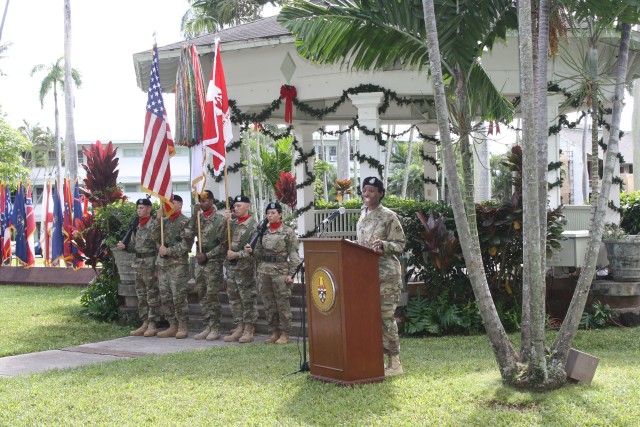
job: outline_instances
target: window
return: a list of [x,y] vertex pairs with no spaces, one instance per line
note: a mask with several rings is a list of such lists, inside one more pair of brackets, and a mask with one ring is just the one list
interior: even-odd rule
[[124,191],[129,193],[134,192],[138,192],[142,191],[139,184],[136,184],[130,183],[128,184],[124,184]]
[[129,148],[123,148],[125,149],[121,149],[122,153],[122,157],[140,157],[143,155],[142,154],[141,150],[137,149]]
[[184,191],[182,192],[187,191],[187,192],[191,190],[190,185],[187,183],[174,183],[173,186],[173,192]]

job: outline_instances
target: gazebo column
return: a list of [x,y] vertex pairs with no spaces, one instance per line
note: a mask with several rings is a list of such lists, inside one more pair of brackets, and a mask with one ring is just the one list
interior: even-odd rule
[[[620,212],[613,210],[608,205],[612,204],[618,208],[620,207],[620,184],[613,182],[610,189],[609,199],[606,210],[605,219],[605,223],[609,223],[620,224]],[[616,158],[614,167],[613,178],[620,178],[620,162],[619,158]],[[609,144],[610,132],[605,127],[603,130],[603,140],[604,144]],[[610,124],[612,120],[611,114],[605,114],[603,118],[606,122]],[[603,152],[603,166],[606,159],[606,152]],[[606,109],[611,109],[613,105],[609,104],[604,107]],[[602,189],[602,181],[600,187]]]
[[[565,97],[558,95],[547,96],[547,105],[548,110],[547,115],[548,119],[547,121],[548,127],[556,124],[556,121],[559,115],[559,106]],[[547,162],[550,163],[559,161],[559,137],[556,133],[548,137],[548,155]],[[556,186],[548,191],[548,201],[550,209],[554,209],[562,204],[561,197],[561,190],[560,186]],[[548,183],[555,183],[560,177],[560,168],[547,172],[547,179]]]
[[478,142],[474,144],[473,156],[474,184],[474,201],[479,202],[486,201],[491,199],[491,180],[490,153],[488,143],[486,124],[482,124],[478,131],[474,132],[474,136],[473,140]]
[[[225,183],[223,178],[220,182],[216,182],[214,177],[209,174],[208,169],[205,187],[213,192],[215,198],[221,201],[225,201]],[[241,173],[242,168],[235,172],[228,171],[228,187],[229,197],[234,197],[241,194]],[[226,163],[229,168],[241,160],[241,147],[226,153]],[[241,139],[240,127],[234,124],[233,127],[233,142],[237,141]],[[205,165],[212,166],[212,158],[210,153],[206,153],[206,158]],[[252,211],[256,208],[252,205],[251,209]],[[221,176],[223,176],[223,171],[221,171]]]
[[[438,190],[436,182],[438,178],[437,159],[437,147],[435,142],[425,139],[423,141],[423,152],[426,157],[427,155],[429,160],[423,160],[423,177],[431,181],[432,182],[424,182],[424,196],[425,200],[436,201],[438,200]],[[431,136],[436,136],[438,129],[437,124],[431,123],[421,127],[425,134]]]
[[[311,153],[314,148],[313,137],[314,131],[319,127],[317,123],[295,123],[293,130],[295,138],[305,155]],[[314,215],[314,209],[312,208],[302,213],[297,219],[297,231],[299,235],[304,235],[315,228]],[[309,204],[314,202],[314,182],[301,188],[297,189],[297,209],[306,208]],[[297,184],[301,183],[309,178],[309,173],[313,173],[314,170],[315,156],[310,156],[307,161],[299,164],[295,167],[295,172]],[[294,156],[299,157],[298,153],[294,152]]]
[[[369,130],[375,132],[379,131],[380,123],[378,112],[378,108],[383,98],[383,92],[371,92],[367,93],[348,95],[353,105],[357,108],[359,124]],[[367,135],[359,131],[359,150],[361,156],[370,157],[379,161],[381,156],[380,146],[374,135]],[[360,175],[362,179],[371,176],[382,177],[377,169],[365,161],[360,163]],[[354,183],[357,187],[360,183]]]

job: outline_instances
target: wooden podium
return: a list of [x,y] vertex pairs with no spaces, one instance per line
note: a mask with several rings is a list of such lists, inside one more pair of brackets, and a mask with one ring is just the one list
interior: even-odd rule
[[346,240],[313,238],[301,239],[304,243],[305,280],[308,320],[310,365],[310,374],[312,378],[344,385],[384,381],[384,370],[378,260],[379,256],[372,250]]

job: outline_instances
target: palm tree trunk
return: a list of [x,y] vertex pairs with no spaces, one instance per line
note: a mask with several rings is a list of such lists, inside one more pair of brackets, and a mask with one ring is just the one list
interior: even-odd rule
[[531,1],[519,1],[518,6],[518,16],[521,108],[523,121],[522,201],[523,211],[523,313],[528,310],[525,308],[525,297],[528,293],[527,304],[531,319],[523,320],[523,360],[529,363],[530,383],[535,384],[546,384],[548,378],[544,342],[544,289],[541,265],[541,249],[540,234],[541,220],[539,207],[539,174],[537,134],[536,129],[537,121],[535,93],[536,89],[534,80]]
[[53,84],[54,103],[55,107],[54,111],[55,119],[55,137],[56,141],[57,179],[57,185],[58,191],[61,187],[62,179],[63,179],[62,172],[62,155],[61,142],[59,128],[59,114],[58,103],[57,88],[57,84],[55,81]]
[[338,160],[337,164],[338,174],[338,180],[350,179],[350,175],[349,171],[350,157],[349,135],[346,131],[346,126],[339,126],[340,133],[338,139]]
[[585,306],[592,280],[594,276],[597,258],[600,248],[607,206],[619,150],[619,133],[623,99],[624,95],[624,86],[627,73],[631,28],[629,24],[623,23],[621,27],[621,34],[616,74],[616,81],[613,104],[612,119],[606,155],[601,189],[590,225],[590,238],[585,259],[585,264],[581,271],[567,314],[554,343],[552,353],[561,366],[565,365],[571,344],[575,338],[580,320]]
[[64,60],[65,77],[64,84],[66,123],[65,141],[66,145],[66,170],[71,180],[72,186],[76,179],[78,171],[78,158],[74,127],[74,115],[73,111],[74,107],[73,87],[74,81],[72,77],[72,40],[70,0],[64,0],[64,22],[65,28],[64,49],[65,53]]
[[410,167],[412,159],[411,160],[412,154],[413,130],[412,128],[409,133],[409,137],[407,150],[406,161],[403,178],[402,191],[402,198],[406,198],[407,194],[407,190],[409,174]]
[[[328,202],[329,198],[328,193],[327,174],[326,171],[323,171],[323,193],[325,202]],[[326,157],[324,142],[324,133],[322,132],[324,129],[320,132],[321,161],[322,160],[323,162],[327,162]]]
[[384,187],[387,188],[390,174],[391,170],[390,166],[391,164],[391,158],[393,150],[393,146],[395,141],[395,137],[394,136],[396,127],[395,128],[395,124],[388,126],[388,130],[390,135],[387,141],[386,148],[386,152],[384,170],[384,177],[383,179]]
[[455,165],[455,161],[449,128],[449,116],[443,79],[440,53],[433,0],[423,0],[423,8],[429,53],[431,74],[438,124],[443,151],[443,155],[448,177],[455,221],[460,240],[467,269],[474,292],[487,333],[498,362],[502,378],[510,380],[514,377],[517,371],[517,355],[506,334],[500,321],[491,296],[484,271],[481,255],[472,242],[471,232],[466,215]]
[[248,178],[250,191],[250,195],[252,203],[256,210],[257,215],[260,220],[262,219],[262,211],[261,206],[257,203],[254,182],[254,172],[252,159],[251,144],[251,140],[247,137],[245,141],[246,145],[246,154],[248,166]]
[[0,41],[2,40],[2,36],[3,28],[5,23],[9,5],[10,1],[11,0],[6,0],[5,6],[1,23],[0,24]]

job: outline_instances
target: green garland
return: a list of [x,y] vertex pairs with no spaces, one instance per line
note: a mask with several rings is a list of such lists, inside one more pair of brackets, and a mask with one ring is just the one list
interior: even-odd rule
[[550,162],[548,165],[548,172],[560,169],[564,163],[565,162],[559,161],[557,162]]
[[612,210],[617,213],[622,214],[623,212],[623,210],[615,205],[613,201],[610,200],[607,206]]
[[359,151],[357,151],[353,153],[353,157],[359,161],[361,163],[365,162],[369,164],[370,166],[378,171],[379,175],[379,176],[383,176],[383,172],[384,166],[376,159],[370,156],[362,155],[361,155]]

